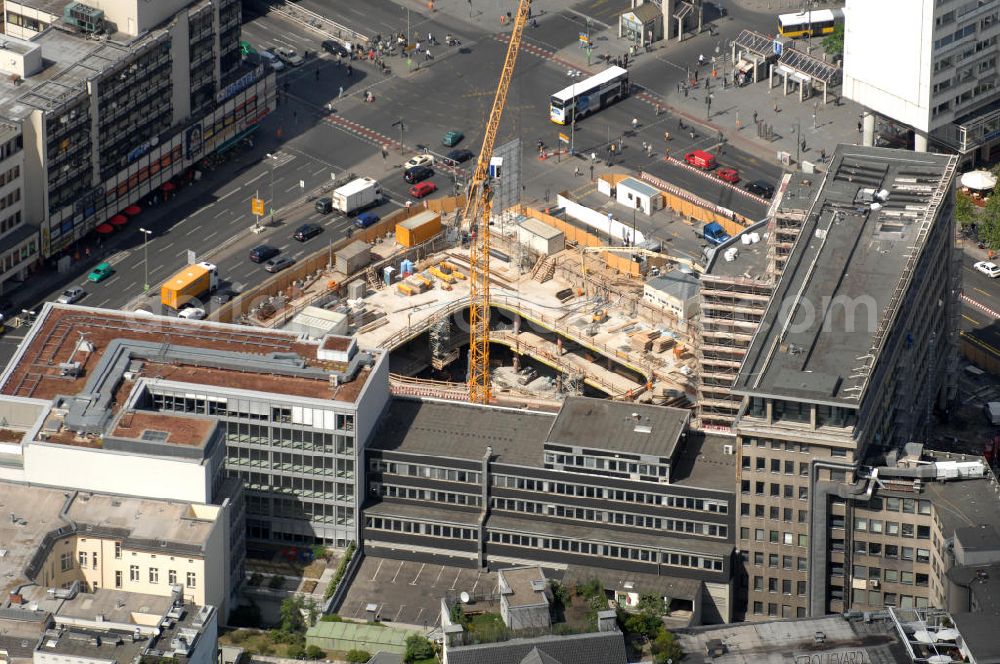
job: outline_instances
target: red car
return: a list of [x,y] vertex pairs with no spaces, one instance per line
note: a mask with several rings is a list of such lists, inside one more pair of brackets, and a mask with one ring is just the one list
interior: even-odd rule
[[428,181],[422,181],[410,187],[409,192],[412,197],[417,198],[422,198],[429,195],[437,190],[437,187],[435,183]]
[[716,171],[717,178],[729,183],[734,184],[738,183],[740,181],[740,177],[736,169],[730,168],[721,168]]

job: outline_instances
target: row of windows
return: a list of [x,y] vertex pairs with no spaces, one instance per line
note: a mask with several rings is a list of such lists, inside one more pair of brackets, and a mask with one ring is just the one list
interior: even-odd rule
[[0,197],[0,210],[2,210],[13,205],[21,200],[21,189],[17,188],[10,192],[5,196]]
[[452,469],[419,464],[400,463],[377,458],[371,458],[369,466],[371,471],[406,476],[420,477],[447,481],[479,484],[481,476],[480,472]]
[[354,478],[354,459],[335,458],[330,456],[316,456],[288,453],[274,452],[264,449],[255,449],[230,445],[227,450],[226,464],[248,466],[279,471],[294,472],[332,476],[335,472],[339,478]]
[[[130,565],[129,572],[129,582],[139,582],[142,580],[140,566],[136,565]],[[159,568],[150,567],[147,571],[147,579],[150,584],[158,584],[160,576],[159,572]],[[196,588],[197,584],[197,575],[193,572],[187,572],[185,586],[190,589]],[[172,569],[167,571],[167,582],[170,586],[177,584],[177,571]],[[121,589],[123,585],[123,572],[120,570],[115,570],[115,588]]]
[[15,165],[6,171],[0,173],[0,186],[5,186],[8,182],[12,182],[20,177],[20,165]]
[[378,494],[385,497],[428,501],[443,504],[465,505],[479,507],[481,503],[481,497],[475,495],[399,486],[373,483],[373,489],[379,489]]
[[572,467],[602,470],[621,473],[638,474],[644,476],[668,477],[669,473],[669,464],[641,463],[629,460],[587,455],[572,455],[546,451],[544,455],[545,464],[555,464]]
[[[808,500],[808,486],[803,486],[795,487],[794,485],[774,483],[768,483],[761,481],[757,481],[753,483],[753,491],[754,495],[775,497],[789,499],[793,499],[797,497],[800,500]],[[741,494],[748,495],[751,493],[751,480],[741,480]]]
[[[780,584],[780,593],[786,595],[793,595],[793,580],[789,579],[781,579],[769,577],[766,581],[768,593],[778,593]],[[801,597],[807,595],[807,582],[803,580],[794,581],[794,590],[795,594]],[[753,576],[753,590],[756,592],[764,592],[765,578],[761,576]]]
[[[796,474],[796,462],[791,460],[785,460],[774,458],[770,458],[770,472],[776,474],[783,473],[787,475],[792,475]],[[743,456],[741,459],[741,466],[743,470],[751,470],[752,466],[757,472],[767,472],[768,459],[764,457],[757,457]],[[797,474],[801,476],[808,476],[809,472],[809,462],[798,462],[798,469]]]
[[[778,617],[780,607],[780,617],[785,618],[792,618],[794,613],[794,617],[799,618],[806,618],[806,611],[804,607],[795,607],[785,604],[780,605],[776,603],[767,603],[766,608],[768,617]],[[764,615],[765,607],[764,603],[756,600],[753,604],[753,613],[756,615]]]
[[900,523],[889,521],[884,522],[884,531],[883,528],[883,522],[879,520],[863,518],[855,518],[854,526],[855,532],[869,532],[877,534],[884,532],[888,535],[905,537],[905,538],[930,539],[930,526],[916,525],[909,523]]
[[930,600],[926,597],[906,595],[902,595],[895,593],[885,592],[884,594],[877,591],[868,591],[857,589],[853,591],[853,600],[856,605],[866,605],[878,607],[884,607],[917,608],[927,608]]
[[263,494],[250,490],[246,494],[247,514],[283,518],[305,519],[315,523],[321,523],[354,526],[354,510],[352,506],[335,505],[304,500],[297,498],[274,497],[269,494]]
[[[26,245],[22,246],[18,249],[15,249],[3,257],[3,272],[7,272],[19,264],[36,255],[37,251],[36,239],[31,239]],[[14,214],[19,222],[21,217],[21,212],[19,211]]]
[[891,569],[884,569],[862,565],[854,565],[852,570],[853,574],[856,579],[880,581],[925,587],[929,585],[929,575],[925,573],[916,573],[910,571]]
[[502,498],[493,498],[491,504],[493,509],[523,513],[540,514],[589,522],[608,523],[633,527],[701,535],[724,538],[728,536],[728,527],[716,524],[613,511],[597,510],[586,508]]
[[471,541],[477,538],[476,529],[457,527],[384,517],[366,517],[366,529],[373,530],[390,531],[425,535],[438,537]]
[[717,571],[723,571],[723,561],[718,559],[638,547],[611,545],[572,539],[542,537],[512,533],[490,531],[489,542],[529,548],[570,552],[618,559],[657,563],[670,566]]
[[918,548],[906,546],[900,546],[889,544],[883,544],[876,542],[866,542],[862,540],[855,540],[854,545],[854,549],[855,553],[874,556],[884,557],[888,559],[896,559],[914,561],[927,564],[930,560],[930,553],[929,549]]
[[637,491],[631,491],[572,483],[558,482],[497,474],[492,476],[492,485],[495,487],[591,498],[596,498],[621,502],[660,505],[678,509],[684,509],[724,514],[728,513],[728,502]]
[[14,228],[20,224],[22,220],[22,213],[20,209],[12,214],[4,218],[0,222],[0,235],[1,235]]
[[328,500],[354,501],[354,485],[350,483],[332,482],[292,476],[272,475],[264,473],[235,470],[230,470],[230,475],[240,478],[248,489],[268,491],[295,495],[305,498],[312,498]]
[[233,417],[256,421],[305,425],[330,430],[354,431],[354,415],[320,409],[311,409],[295,407],[272,406],[264,402],[242,399],[204,395],[184,394],[158,391],[153,393],[154,403],[158,409],[170,411]]
[[[790,532],[782,532],[775,530],[754,529],[753,534],[754,541],[761,542],[767,541],[772,544],[778,544],[803,547],[807,546],[808,540],[808,536],[804,534],[798,534]],[[750,529],[745,527],[740,527],[740,540],[746,540],[750,538]]]
[[[753,510],[755,518],[767,518],[773,521],[783,521],[787,523],[791,523],[797,519],[797,523],[806,523],[808,516],[808,510],[795,510],[791,508],[781,508],[772,505],[768,507],[767,515],[765,515],[765,505],[761,504],[754,504]],[[750,517],[750,503],[744,502],[740,504],[740,511],[742,517]]]
[[[767,567],[774,569],[778,569],[780,560],[780,567],[787,570],[791,570],[794,561],[798,571],[807,571],[807,559],[804,557],[795,557],[788,555],[779,555],[775,553],[771,553],[767,555]],[[756,550],[753,554],[753,564],[760,567],[764,565],[764,553]]]

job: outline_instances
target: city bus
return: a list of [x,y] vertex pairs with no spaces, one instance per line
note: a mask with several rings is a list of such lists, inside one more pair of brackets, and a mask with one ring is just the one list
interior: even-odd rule
[[815,10],[784,14],[778,15],[778,33],[785,37],[792,38],[827,35],[832,33],[836,25],[843,23],[844,15],[842,9],[826,9],[824,10]]
[[602,72],[586,79],[575,83],[556,93],[551,97],[550,112],[550,120],[555,123],[564,125],[573,122],[575,117],[582,117],[595,112],[629,95],[629,83],[627,70],[616,66],[612,66]]

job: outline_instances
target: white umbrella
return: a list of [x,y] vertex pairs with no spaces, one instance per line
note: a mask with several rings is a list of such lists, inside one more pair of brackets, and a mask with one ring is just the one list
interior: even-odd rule
[[952,628],[946,628],[938,631],[936,635],[936,640],[939,641],[951,640],[955,640],[959,637],[960,633],[956,629]]
[[982,190],[991,190],[997,185],[997,177],[987,171],[978,170],[965,173],[961,178],[961,184],[969,189]]
[[949,664],[953,661],[951,657],[947,655],[938,654],[930,657],[927,660],[929,664]]
[[934,640],[930,633],[926,630],[918,630],[914,632],[913,637],[916,641],[927,644],[930,644],[934,642]]

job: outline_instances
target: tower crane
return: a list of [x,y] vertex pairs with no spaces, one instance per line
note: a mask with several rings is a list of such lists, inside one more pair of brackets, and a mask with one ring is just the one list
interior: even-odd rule
[[492,193],[489,181],[489,166],[524,30],[528,19],[530,0],[520,0],[515,17],[507,51],[476,166],[468,187],[466,204],[461,217],[469,226],[472,236],[470,255],[470,341],[468,377],[469,401],[475,403],[489,403],[491,394],[489,356],[490,282],[490,216],[492,204]]

